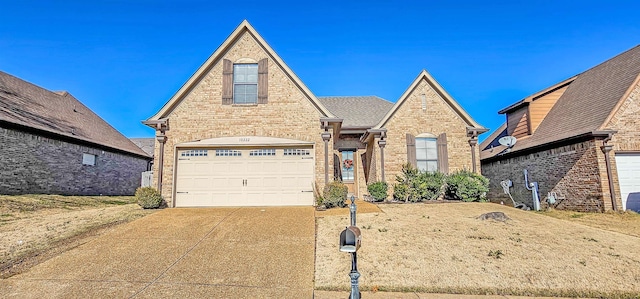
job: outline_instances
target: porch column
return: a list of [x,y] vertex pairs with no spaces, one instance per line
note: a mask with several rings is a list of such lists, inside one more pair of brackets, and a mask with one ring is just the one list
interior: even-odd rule
[[325,132],[321,134],[322,138],[324,142],[324,179],[325,185],[327,185],[329,181],[329,174],[328,170],[329,160],[329,145],[328,143],[331,138],[331,134],[325,131]]
[[156,138],[160,145],[159,149],[158,166],[157,184],[157,188],[158,192],[162,195],[162,185],[163,169],[164,147],[165,144],[167,140],[164,130],[162,130],[157,132]]
[[385,162],[384,155],[384,149],[386,145],[386,140],[384,137],[380,137],[382,138],[378,141],[378,144],[380,148],[381,169],[381,181],[384,182],[385,182],[385,167],[384,160]]
[[610,151],[612,150],[613,146],[614,145],[608,145],[607,143],[610,138],[610,137],[606,139],[605,139],[601,148],[605,156],[605,162],[606,166],[609,189],[612,203],[612,207],[614,211],[618,211],[613,180],[612,175],[612,171],[610,161]]
[[476,136],[472,136],[468,141],[471,149],[472,167],[473,172],[476,173],[477,173],[476,161],[475,148],[477,144],[477,141]]

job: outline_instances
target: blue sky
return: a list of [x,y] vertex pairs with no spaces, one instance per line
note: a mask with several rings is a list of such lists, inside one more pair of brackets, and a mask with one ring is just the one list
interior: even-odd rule
[[3,16],[0,25],[0,70],[51,90],[67,90],[127,137],[151,137],[155,132],[140,123],[155,113],[218,47],[243,19],[247,19],[302,80],[318,96],[377,95],[394,103],[423,68],[428,70],[451,95],[481,124],[493,130],[505,120],[497,111],[545,87],[584,71],[640,43],[640,1],[316,1],[163,1],[137,0],[87,1],[1,1]]

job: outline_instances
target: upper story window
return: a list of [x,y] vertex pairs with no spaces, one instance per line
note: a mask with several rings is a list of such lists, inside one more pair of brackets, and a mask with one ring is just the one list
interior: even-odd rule
[[235,64],[233,72],[233,100],[234,104],[256,104],[258,96],[258,64]]
[[438,159],[437,138],[427,137],[415,137],[416,161],[416,166],[420,171],[424,171],[433,172],[438,171]]
[[234,63],[230,60],[226,59],[223,60],[222,100],[222,105],[229,105],[233,104],[244,105],[267,104],[268,96],[268,59],[265,58],[258,61],[250,58],[241,58]]

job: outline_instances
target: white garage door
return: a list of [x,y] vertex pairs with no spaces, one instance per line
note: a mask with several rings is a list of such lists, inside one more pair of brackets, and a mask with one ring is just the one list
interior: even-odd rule
[[616,154],[615,158],[617,167],[620,186],[620,190],[622,197],[623,208],[640,212],[640,154]]
[[238,148],[216,149],[179,149],[176,173],[176,197],[175,202],[177,207],[214,206],[268,206],[313,205],[314,153],[312,148],[298,148]]

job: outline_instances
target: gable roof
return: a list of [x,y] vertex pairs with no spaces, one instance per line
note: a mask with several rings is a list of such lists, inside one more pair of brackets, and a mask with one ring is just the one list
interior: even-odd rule
[[[514,152],[578,136],[586,135],[605,130],[606,123],[616,111],[619,104],[640,79],[640,44],[576,76],[539,125],[537,129],[529,136],[520,139],[510,151]],[[492,157],[500,153],[495,151],[490,154],[481,154],[482,159]]]
[[317,97],[322,104],[337,117],[343,119],[342,128],[371,128],[379,123],[394,104],[386,100],[376,96],[335,96],[333,97]]
[[280,67],[283,71],[290,79],[306,96],[324,117],[334,117],[320,102],[316,97],[297,76],[285,63],[249,23],[245,19],[218,48],[212,54],[158,112],[147,121],[159,120],[168,116],[173,110],[200,81],[217,62],[221,60],[226,52],[231,49],[237,40],[241,38],[243,34],[247,33],[251,35],[265,51],[276,65]]
[[374,128],[375,129],[379,129],[385,126],[386,124],[403,103],[407,100],[409,96],[418,85],[423,78],[444,100],[462,119],[466,122],[467,126],[483,130],[487,130],[483,126],[479,125],[446,91],[426,70],[422,70],[420,73],[399,99]]
[[66,92],[53,92],[45,89],[1,71],[0,72],[0,122],[3,122],[40,131],[54,134],[63,138],[89,143],[140,156],[149,157],[146,153],[70,94]]

